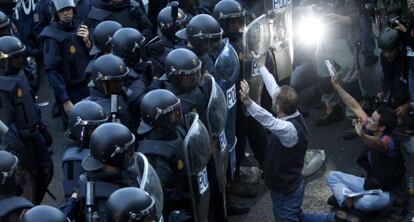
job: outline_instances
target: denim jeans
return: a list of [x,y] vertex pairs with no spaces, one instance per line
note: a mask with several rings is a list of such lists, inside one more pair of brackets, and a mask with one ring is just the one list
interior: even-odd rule
[[303,213],[301,206],[303,201],[304,193],[304,186],[303,181],[298,188],[293,192],[289,194],[278,193],[271,190],[271,197],[273,205],[273,210],[274,216],[277,222],[331,222],[335,221],[334,218],[334,213],[324,214],[317,214]]
[[[365,178],[359,177],[349,174],[344,173],[337,171],[333,171],[328,174],[326,179],[327,183],[336,199],[339,205],[340,206],[344,206],[344,202],[347,197],[344,193],[344,188],[354,193],[365,192],[366,190],[362,187],[364,186]],[[355,209],[365,212],[376,211],[381,210],[387,207],[390,203],[390,196],[389,192],[382,192],[378,194],[365,194],[360,197],[354,199],[354,205]]]

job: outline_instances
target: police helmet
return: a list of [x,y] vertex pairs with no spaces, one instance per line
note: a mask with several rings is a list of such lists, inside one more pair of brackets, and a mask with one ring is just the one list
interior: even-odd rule
[[145,43],[145,38],[138,30],[131,28],[123,28],[115,32],[111,41],[112,45],[112,53],[118,56],[124,60],[126,64],[133,66],[139,62],[141,57],[141,52],[143,47]]
[[47,222],[67,222],[69,221],[63,213],[59,210],[53,207],[45,205],[39,205],[32,208],[26,212],[22,220],[22,222],[40,222],[38,221]]
[[186,28],[177,32],[176,36],[182,39],[187,39],[191,45],[198,53],[213,52],[217,52],[220,48],[223,32],[219,24],[216,19],[209,15],[205,14],[199,14],[191,19]]
[[381,32],[378,37],[377,41],[378,43],[378,47],[382,49],[393,49],[397,47],[398,47],[399,43],[400,43],[398,31],[394,29],[388,27],[381,31]]
[[56,13],[63,9],[68,8],[75,8],[76,6],[74,0],[52,0],[54,9]]
[[10,178],[14,178],[11,180],[14,180],[15,172],[17,168],[18,163],[18,159],[16,156],[9,152],[2,150],[0,150],[0,187],[2,187],[7,184],[9,180],[10,182]]
[[4,37],[0,37],[0,59],[5,59],[16,56],[20,55],[24,52],[25,48],[24,44],[17,38],[13,36],[2,36]]
[[93,171],[98,170],[102,168],[107,165],[119,168],[125,168],[129,165],[133,155],[135,147],[135,136],[131,133],[129,129],[123,125],[119,123],[104,123],[96,128],[91,137],[90,142],[90,147],[91,151],[89,156],[82,161],[82,167],[87,171]]
[[246,12],[242,7],[240,3],[234,0],[222,0],[217,3],[214,8],[213,12],[213,16],[220,24],[225,34],[238,34],[243,33],[243,28],[245,25],[245,18]]
[[[169,91],[164,89],[158,89],[149,92],[144,96],[142,100],[140,105],[141,121],[138,131],[139,134],[143,134],[149,132],[153,128],[171,128],[176,126],[181,117],[181,107],[179,98]],[[177,118],[174,118],[172,123],[170,118],[173,113],[177,111]]]
[[92,67],[92,79],[96,88],[104,93],[105,95],[118,94],[121,92],[124,85],[129,72],[129,69],[122,60],[122,59],[112,54],[107,54],[99,57],[93,62]]
[[0,29],[7,27],[8,28],[10,24],[10,20],[6,14],[2,11],[0,11]]
[[[190,50],[184,48],[180,48],[172,51],[166,56],[164,68],[165,73],[167,78],[174,84],[181,84],[182,78],[190,76],[194,78],[194,83],[198,82],[201,77],[201,73],[202,63],[196,54]],[[192,86],[195,87],[196,85]]]
[[75,104],[72,109],[68,115],[68,130],[69,136],[80,144],[88,146],[89,142],[90,135],[96,127],[103,123],[107,122],[108,118],[103,107],[95,102],[86,100],[84,100]]
[[126,187],[118,190],[111,194],[107,201],[106,205],[109,215],[109,222],[126,221],[135,221],[139,222],[150,221],[157,221],[155,202],[154,198],[150,196],[147,192],[138,188],[130,187]]
[[10,63],[10,59],[15,58],[22,55],[25,50],[25,47],[21,41],[17,38],[13,36],[2,36],[4,37],[0,37],[0,69],[7,70],[7,71],[14,70],[19,70],[24,67],[24,61],[22,60],[21,59],[19,63]]
[[98,24],[95,28],[92,35],[93,43],[94,44],[90,52],[91,55],[95,55],[101,52],[105,53],[110,53],[112,48],[111,41],[112,37],[116,31],[122,28],[122,25],[115,21],[113,21],[107,20],[109,21],[104,21]]
[[158,27],[163,36],[171,40],[174,39],[175,32],[184,28],[185,28],[187,20],[187,15],[179,8],[178,7],[177,17],[175,23],[175,28],[174,25],[174,21],[172,15],[172,11],[173,11],[171,6],[167,6],[159,12],[158,17]]

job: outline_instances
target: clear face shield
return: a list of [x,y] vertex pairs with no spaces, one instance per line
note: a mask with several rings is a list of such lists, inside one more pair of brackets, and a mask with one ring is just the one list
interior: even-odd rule
[[[122,157],[123,159],[122,163],[124,163],[123,167],[124,169],[130,166],[132,162],[133,156],[135,149],[135,137],[132,133],[131,135],[132,137],[130,141],[128,142],[123,146],[116,146],[113,152],[110,156],[112,158],[117,158],[116,156]],[[124,154],[122,155],[117,155],[119,154]]]
[[75,123],[71,129],[66,132],[67,136],[71,135],[73,137],[78,140],[80,146],[83,147],[88,146],[90,138],[94,130],[100,125],[108,121],[108,117],[105,118],[100,120],[84,120],[80,117],[78,116]]
[[117,76],[106,76],[99,72],[95,81],[101,83],[105,95],[119,94],[122,93],[129,70],[127,66],[126,68],[126,72],[124,74]]
[[182,117],[182,113],[181,108],[180,99],[178,99],[177,103],[167,107],[163,109],[158,108],[156,109],[157,113],[154,119],[162,128],[175,127]]
[[226,33],[228,35],[242,34],[244,31],[246,23],[245,19],[245,15],[246,15],[245,11],[244,11],[236,13],[228,14],[226,14],[220,13],[219,19],[221,25],[223,29]]
[[198,61],[199,63],[195,68],[191,69],[183,69],[177,70],[172,67],[171,68],[169,72],[167,74],[168,78],[173,80],[178,79],[179,81],[178,83],[182,88],[191,90],[200,85],[202,77],[201,79],[202,73],[201,75],[202,62]]
[[199,39],[200,42],[203,42],[203,44],[192,46],[195,48],[200,49],[201,52],[206,52],[210,54],[214,54],[220,51],[222,41],[223,31],[221,28],[219,33],[206,33],[204,34],[200,32],[200,33],[193,35],[193,38]]

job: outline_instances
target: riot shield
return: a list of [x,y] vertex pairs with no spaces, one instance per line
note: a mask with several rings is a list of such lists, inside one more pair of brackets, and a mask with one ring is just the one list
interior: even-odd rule
[[211,75],[204,75],[204,83],[210,86],[211,90],[209,102],[208,103],[206,115],[207,115],[207,127],[210,134],[213,149],[212,151],[215,165],[216,169],[216,174],[220,190],[220,191],[224,191],[227,182],[225,174],[226,175],[228,156],[228,152],[227,139],[224,131],[228,113],[226,101],[224,94],[216,83],[214,79]]
[[162,186],[159,178],[156,172],[148,161],[144,154],[138,152],[135,155],[134,167],[136,168],[138,173],[137,180],[140,186],[139,188],[145,191],[151,195],[155,200],[157,218],[159,221],[163,221],[162,215],[163,211],[163,195]]
[[204,75],[204,84],[206,84],[207,88],[211,89],[209,101],[206,112],[207,122],[207,127],[209,131],[211,140],[213,158],[209,165],[209,179],[212,185],[212,201],[215,203],[212,206],[212,213],[215,221],[223,221],[227,220],[226,203],[226,194],[225,190],[227,183],[227,170],[229,155],[229,149],[227,142],[225,131],[225,127],[227,120],[228,111],[226,101],[224,94],[211,75]]
[[257,65],[253,60],[251,53],[252,50],[261,57],[265,57],[268,50],[270,46],[270,32],[266,15],[263,14],[250,23],[246,28],[243,34],[243,53],[244,57],[242,66],[243,66],[244,73],[242,73],[243,77],[242,78],[247,80],[249,84],[250,88],[250,96],[256,103],[260,104],[260,96],[262,92],[263,88],[263,83],[260,75],[257,69]]
[[185,121],[188,131],[183,143],[184,168],[186,172],[191,197],[193,214],[193,221],[198,222],[204,222],[208,221],[208,217],[210,197],[210,187],[208,177],[207,165],[210,159],[211,142],[208,132],[206,128],[199,118],[198,113],[191,112],[186,115]]
[[[236,51],[230,43],[228,38],[223,39],[224,45],[225,45],[217,58],[215,62],[216,74],[224,80],[220,86],[225,93],[227,103],[228,115],[225,128],[225,133],[227,141],[228,149],[233,150],[235,149],[230,149],[235,146],[236,142],[236,105],[237,99],[236,84],[239,76],[240,68],[240,64],[238,56]],[[229,174],[230,178],[233,178],[233,173],[235,170],[235,165],[230,164],[230,170]],[[235,152],[230,152],[229,154],[231,159],[235,159]]]
[[293,52],[293,39],[292,16],[292,7],[290,1],[279,1],[279,3],[273,3],[273,10],[267,14],[270,33],[270,53],[272,53],[272,58],[276,61],[272,61],[276,67],[274,74],[276,80],[281,81],[285,80],[292,74]]
[[217,58],[215,62],[216,73],[223,79],[227,81],[229,81],[233,83],[237,81],[237,77],[240,69],[239,60],[238,56],[236,51],[230,43],[228,38],[225,38],[224,40],[223,38],[224,46],[222,50]]

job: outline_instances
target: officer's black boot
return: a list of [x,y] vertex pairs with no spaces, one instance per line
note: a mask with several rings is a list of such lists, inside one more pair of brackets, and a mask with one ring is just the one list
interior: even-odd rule
[[345,115],[343,108],[339,105],[335,105],[337,106],[334,106],[332,111],[328,114],[326,114],[321,118],[317,120],[316,124],[317,126],[321,126],[328,125],[335,122],[343,120],[343,119]]

